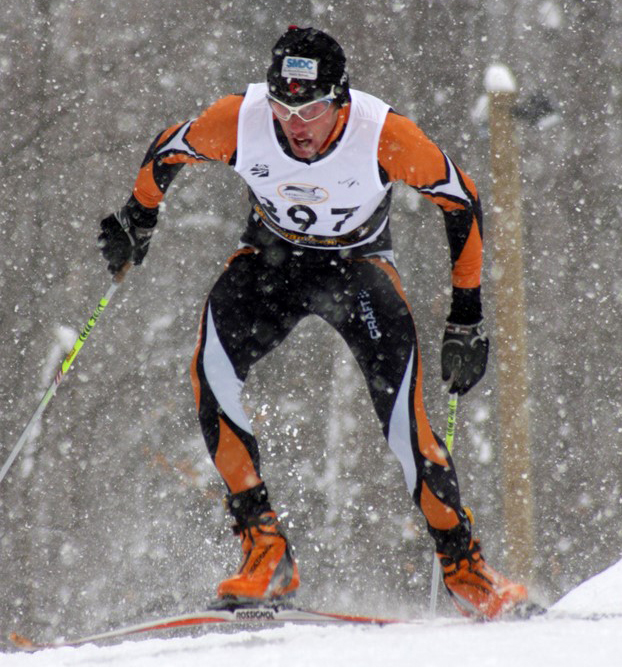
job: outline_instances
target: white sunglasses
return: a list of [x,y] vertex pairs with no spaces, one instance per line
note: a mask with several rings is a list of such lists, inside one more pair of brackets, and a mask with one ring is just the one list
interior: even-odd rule
[[335,97],[333,86],[329,95],[320,99],[296,106],[291,106],[277,99],[268,93],[266,97],[273,112],[280,120],[287,121],[294,115],[298,116],[302,121],[307,122],[314,120],[320,117],[327,111]]

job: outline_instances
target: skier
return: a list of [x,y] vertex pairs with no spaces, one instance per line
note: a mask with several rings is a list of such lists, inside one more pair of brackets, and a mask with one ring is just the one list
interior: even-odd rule
[[442,208],[451,255],[452,300],[442,342],[442,377],[459,396],[470,390],[485,373],[489,342],[482,328],[480,277],[482,258],[482,213],[473,181],[412,122],[372,95],[350,88],[344,52],[335,40],[320,30],[291,26],[274,45],[266,82],[249,85],[245,93],[226,96],[205,110],[197,119],[171,126],[156,137],[146,155],[127,204],[102,221],[99,243],[110,272],[116,275],[127,263],[142,264],[157,222],[158,206],[171,182],[184,164],[218,160],[232,166],[248,185],[251,209],[239,246],[209,294],[201,320],[191,374],[201,428],[210,454],[227,487],[227,504],[242,542],[243,560],[238,572],[218,585],[219,598],[238,600],[274,600],[293,595],[299,585],[299,571],[260,474],[258,445],[241,403],[241,389],[252,365],[280,344],[301,319],[313,313],[332,325],[347,342],[361,368],[386,439],[402,465],[409,492],[424,515],[441,563],[445,586],[460,610],[492,618],[527,601],[527,590],[496,572],[485,561],[461,502],[455,466],[441,438],[430,429],[422,398],[422,367],[413,318],[395,267],[388,220],[393,183],[403,181]]

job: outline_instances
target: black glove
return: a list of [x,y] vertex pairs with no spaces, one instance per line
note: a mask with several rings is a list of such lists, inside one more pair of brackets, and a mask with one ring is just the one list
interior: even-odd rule
[[144,207],[132,196],[126,205],[119,211],[106,217],[101,223],[102,232],[98,238],[98,244],[104,257],[108,262],[108,269],[114,276],[130,261],[135,265],[140,265],[148,252],[149,245],[157,220],[158,208],[152,209]]
[[470,325],[447,323],[443,337],[441,355],[442,379],[446,382],[452,380],[449,393],[457,393],[461,396],[467,393],[485,374],[488,355],[489,343],[481,322]]

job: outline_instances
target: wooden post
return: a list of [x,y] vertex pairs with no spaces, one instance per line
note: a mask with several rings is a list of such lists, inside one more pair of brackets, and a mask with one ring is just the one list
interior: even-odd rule
[[503,66],[490,67],[486,75],[486,86],[488,93],[493,208],[492,225],[493,266],[492,273],[496,307],[496,329],[493,341],[496,353],[499,396],[498,424],[502,450],[504,524],[507,541],[507,567],[511,576],[528,582],[531,578],[534,542],[533,535],[533,508],[531,476],[529,393],[527,371],[525,300],[523,269],[522,221],[519,155],[512,113],[516,100],[516,88],[512,74]]

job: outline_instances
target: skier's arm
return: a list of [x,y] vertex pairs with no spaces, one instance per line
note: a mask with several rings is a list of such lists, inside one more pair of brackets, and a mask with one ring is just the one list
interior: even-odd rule
[[443,381],[450,381],[449,391],[461,395],[466,393],[484,376],[488,354],[488,340],[481,326],[482,318],[480,287],[482,260],[482,212],[476,188],[471,179],[463,172],[411,121],[390,111],[381,134],[378,154],[380,166],[390,181],[402,180],[439,206],[443,211],[450,252],[452,271],[452,302],[443,337],[441,356],[441,373]]
[[140,204],[148,208],[158,207],[172,181],[184,164],[197,163],[214,160],[231,163],[237,146],[237,125],[239,110],[243,99],[242,95],[230,95],[218,101],[206,109],[197,119],[172,126],[158,135],[148,150],[133,188],[133,195]]
[[160,133],[152,143],[143,161],[131,195],[127,203],[117,213],[110,215],[101,222],[101,233],[98,240],[103,256],[108,262],[108,270],[116,275],[128,261],[140,265],[147,253],[150,240],[157,222],[158,207],[172,181],[184,164],[218,160],[233,164],[237,143],[237,124],[239,109],[244,96],[232,95],[220,100],[204,111],[197,119],[175,125]]
[[416,189],[425,197],[439,206],[443,211],[451,259],[453,296],[449,321],[462,324],[473,324],[481,320],[480,284],[482,261],[482,213],[477,191],[473,181],[432,142],[412,120],[393,112],[389,112],[381,134],[378,153],[379,163],[390,181],[401,180]]

